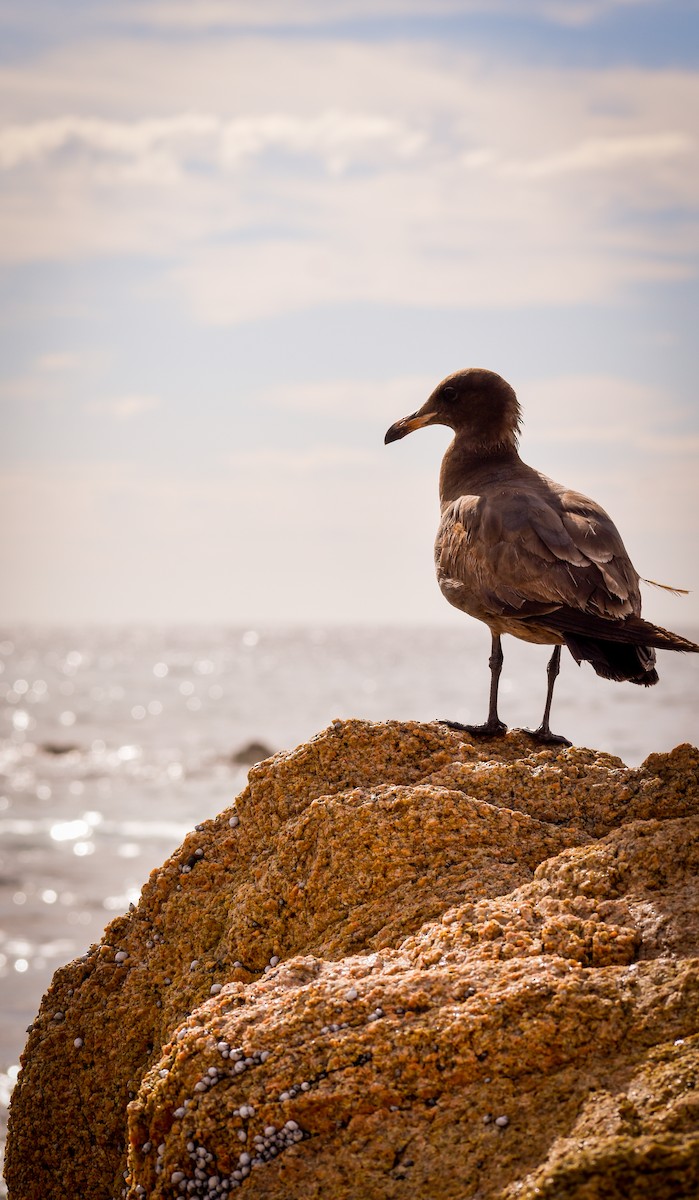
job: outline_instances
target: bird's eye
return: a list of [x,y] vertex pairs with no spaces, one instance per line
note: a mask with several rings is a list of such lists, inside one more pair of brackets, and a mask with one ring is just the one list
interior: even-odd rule
[[451,385],[446,385],[443,389],[442,393],[445,399],[450,400],[454,400],[457,394],[457,391],[455,387]]

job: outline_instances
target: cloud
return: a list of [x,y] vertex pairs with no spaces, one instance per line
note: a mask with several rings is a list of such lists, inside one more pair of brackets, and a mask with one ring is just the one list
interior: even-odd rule
[[199,30],[212,28],[233,29],[259,28],[272,30],[277,26],[305,27],[313,25],[325,26],[353,20],[396,18],[425,15],[447,15],[469,11],[482,11],[487,5],[487,0],[437,0],[428,5],[425,0],[333,0],[332,7],[320,0],[296,0],[292,8],[282,0],[237,0],[234,6],[224,0],[201,0],[195,5],[177,0],[156,0],[150,3],[128,4],[121,6],[120,20],[158,28]]
[[[13,518],[0,523],[0,556],[6,568],[2,600],[4,618],[80,621],[99,613],[102,620],[232,620],[383,620],[448,619],[448,609],[439,598],[429,559],[438,517],[436,487],[441,446],[437,431],[409,438],[396,453],[358,452],[334,440],[297,451],[262,447],[233,455],[231,462],[208,462],[205,470],[168,472],[152,462],[79,461],[18,467],[0,474],[0,510]],[[655,590],[648,599],[649,617],[683,628],[698,617],[699,575],[691,547],[699,495],[695,456],[625,447],[610,471],[602,471],[588,448],[586,468],[575,462],[576,442],[556,443],[553,476],[592,495],[611,512],[641,573],[665,583],[693,588],[693,595],[680,601]],[[520,388],[531,432],[535,423],[535,390]]]
[[[448,217],[441,228],[425,230],[419,218],[413,223],[414,241],[407,241],[400,226],[391,231],[366,201],[357,205],[356,221],[345,225],[345,236],[325,240],[319,235],[307,242],[267,240],[264,245],[236,245],[192,251],[185,264],[170,273],[177,290],[186,296],[193,316],[204,324],[224,326],[325,305],[358,303],[444,309],[507,309],[518,306],[593,303],[618,297],[625,289],[640,282],[681,280],[692,276],[691,264],[663,254],[661,237],[618,259],[581,224],[577,244],[572,247],[572,229],[564,237],[555,225],[544,229],[543,213],[536,221],[536,230],[518,216],[502,227],[484,218],[480,241],[475,245],[468,235],[450,239]],[[396,188],[395,203],[400,203],[400,189]]]
[[560,24],[576,26],[593,22],[620,8],[638,7],[658,0],[333,0],[331,7],[323,0],[299,0],[291,7],[283,0],[238,0],[234,6],[222,0],[201,0],[195,5],[182,0],[155,0],[155,2],[121,5],[118,19],[159,28],[196,29],[223,28],[273,28],[278,25],[302,27],[312,25],[326,26],[347,21],[401,19],[416,17],[462,16],[466,13],[515,13],[521,18],[540,18]]
[[556,175],[569,172],[598,172],[636,163],[648,164],[671,157],[689,154],[694,146],[694,141],[684,132],[670,132],[630,137],[612,137],[587,139],[558,153],[525,162],[510,162],[501,165],[502,174],[527,176],[532,178]]
[[[610,302],[640,283],[693,277],[699,255],[699,158],[692,116],[699,106],[699,76],[688,71],[558,69],[494,63],[456,45],[300,37],[292,41],[274,34],[228,39],[122,41],[51,52],[32,68],[0,70],[0,100],[11,117],[0,131],[0,165],[4,165],[0,260],[15,262],[142,254],[162,262],[161,291],[183,299],[200,322],[223,325],[327,304],[366,303],[455,308]],[[114,88],[128,70],[129,89]]]
[[419,407],[431,392],[438,381],[425,375],[413,375],[382,379],[332,379],[285,385],[266,391],[256,397],[257,402],[298,413],[337,417],[344,423],[366,422],[375,425],[384,421],[388,424]]
[[[579,374],[520,381],[516,389],[524,409],[527,440],[535,445],[595,445],[656,452],[660,455],[690,455],[699,449],[699,436],[683,428],[692,420],[692,413],[665,390],[630,378],[601,374]],[[282,385],[255,395],[255,403],[308,415],[340,420],[344,426],[360,422],[379,430],[422,405],[439,381],[436,377],[422,374],[378,379],[331,379]]]
[[592,497],[610,513],[640,574],[669,585],[691,588],[694,597],[679,605],[675,598],[654,592],[648,603],[653,613],[650,619],[677,623],[697,621],[699,598],[699,570],[687,550],[694,539],[699,492],[699,473],[695,470],[698,441],[692,416],[667,390],[625,377],[591,374],[525,381],[516,389],[525,414],[521,450],[523,460],[565,485]]
[[91,402],[85,405],[85,411],[96,414],[105,414],[119,421],[129,420],[153,409],[160,405],[160,398],[151,395],[137,394],[130,394],[106,400]]
[[163,119],[151,118],[130,122],[70,116],[7,126],[0,131],[0,168],[7,170],[48,157],[71,148],[80,148],[97,153],[127,157],[139,157],[150,152],[160,144],[182,139],[205,136],[217,131],[219,124],[215,118],[200,114],[186,113]]
[[[398,158],[414,156],[424,139],[421,132],[393,119],[378,115],[329,110],[308,118],[275,113],[229,120],[205,113],[181,113],[165,118],[146,118],[129,122],[69,116],[24,124],[16,124],[0,129],[0,169],[8,171],[69,152],[146,164],[155,157],[160,165],[166,155],[172,169],[168,180],[178,180],[190,157],[200,164],[202,159],[224,168],[234,168],[241,163],[270,151],[319,158],[330,170],[337,171],[365,158],[394,153]],[[157,177],[158,171],[142,172],[134,178]]]
[[299,450],[290,448],[284,449],[265,447],[230,453],[224,456],[223,461],[238,472],[278,476],[317,473],[377,465],[377,454],[350,447],[334,445],[316,445]]
[[[565,26],[581,26],[601,20],[616,11],[657,4],[659,0],[541,0],[532,3],[530,9],[531,13]],[[514,9],[514,4],[510,10]]]
[[691,439],[684,438],[680,431],[689,414],[665,390],[631,379],[608,375],[589,374],[561,376],[528,382],[517,390],[524,408],[526,424],[533,439],[539,443],[581,443],[616,446],[628,449],[655,449],[660,453],[672,453],[684,444],[684,453],[691,453]]
[[[660,457],[689,456],[699,450],[699,437],[688,428],[694,414],[665,390],[627,377],[589,373],[518,381],[517,391],[524,410],[526,440],[531,446],[580,447],[623,447],[625,451],[651,452]],[[376,430],[421,406],[439,381],[435,376],[417,375],[378,379],[332,379],[284,385],[257,394],[255,402],[307,415],[339,420],[345,428],[351,423],[364,422]],[[321,455],[328,453],[332,462],[333,451],[331,447],[320,450]],[[352,463],[356,452],[348,450],[347,461]],[[273,461],[278,451],[263,451]]]
[[42,372],[47,372],[51,373],[72,371],[78,369],[81,365],[83,360],[80,355],[71,352],[63,351],[58,352],[51,352],[42,354],[37,361],[37,369]]
[[94,382],[104,370],[107,355],[101,350],[83,350],[79,353],[66,350],[53,350],[39,354],[23,373],[0,378],[0,401],[15,408],[30,404],[36,406],[47,404],[54,408],[61,407],[66,411],[73,411],[80,397],[94,388]]

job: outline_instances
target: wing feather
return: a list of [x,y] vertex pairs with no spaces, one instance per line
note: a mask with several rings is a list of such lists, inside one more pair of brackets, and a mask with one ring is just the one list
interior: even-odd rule
[[445,591],[459,588],[464,607],[483,618],[522,617],[549,612],[561,606],[613,621],[641,611],[638,578],[615,526],[604,510],[584,496],[559,487],[539,475],[534,485],[498,485],[482,490],[479,495],[461,496],[444,507],[436,547],[437,571]]

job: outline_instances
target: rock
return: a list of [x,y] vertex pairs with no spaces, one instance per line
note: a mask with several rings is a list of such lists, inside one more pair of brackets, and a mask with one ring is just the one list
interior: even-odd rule
[[272,756],[274,751],[263,742],[253,740],[246,743],[231,755],[230,761],[235,765],[250,766],[260,762]]
[[79,745],[71,743],[66,743],[44,742],[39,745],[39,750],[44,753],[53,756],[58,756],[79,753],[81,749]]
[[685,745],[631,770],[614,757],[578,748],[541,749],[522,733],[480,744],[439,724],[337,722],[304,746],[255,766],[235,807],[195,832],[146,884],[136,911],[111,923],[100,946],[56,973],[30,1034],[11,1111],[7,1174],[12,1200],[33,1200],[56,1194],[110,1198],[240,1195],[270,1198],[432,1198],[665,1198],[699,1195],[699,901],[699,750]]

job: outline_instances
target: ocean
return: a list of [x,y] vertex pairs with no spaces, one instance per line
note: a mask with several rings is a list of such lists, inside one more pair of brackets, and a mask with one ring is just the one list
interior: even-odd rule
[[[105,924],[138,899],[141,885],[194,825],[218,813],[244,786],[249,765],[270,753],[294,748],[337,718],[485,720],[489,682],[489,633],[474,622],[462,621],[456,627],[160,628],[0,628],[0,1124],[4,1118],[26,1032],[55,969],[100,939]],[[575,742],[617,755],[630,766],[684,741],[698,742],[699,655],[659,654],[660,683],[651,689],[605,682],[565,654],[554,698],[552,728]],[[507,639],[499,715],[511,726],[539,724],[545,695],[547,650]]]

